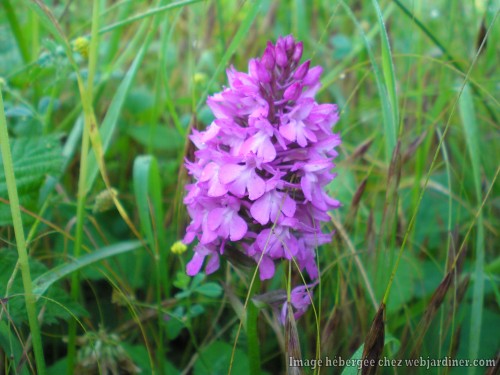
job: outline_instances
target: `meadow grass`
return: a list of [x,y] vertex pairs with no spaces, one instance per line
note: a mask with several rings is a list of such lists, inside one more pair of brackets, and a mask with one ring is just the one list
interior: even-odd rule
[[[0,286],[0,374],[119,373],[204,374],[356,373],[356,366],[327,365],[327,359],[443,359],[496,360],[498,367],[500,344],[499,161],[500,77],[498,67],[500,36],[499,5],[497,1],[341,0],[232,1],[228,0],[82,1],[3,0],[0,4]],[[281,325],[274,310],[259,295],[281,289],[290,296],[290,286],[306,283],[301,275],[291,277],[292,262],[278,266],[274,279],[260,282],[254,266],[246,268],[224,260],[216,274],[188,277],[184,271],[193,249],[179,244],[189,220],[182,200],[189,177],[183,163],[194,155],[188,136],[192,129],[204,129],[214,119],[205,100],[228,83],[224,72],[231,64],[244,71],[250,58],[261,55],[267,43],[289,33],[304,42],[304,56],[324,69],[318,103],[338,103],[341,119],[335,127],[343,141],[336,163],[337,178],[328,186],[328,192],[344,205],[332,213],[328,229],[336,232],[332,242],[316,249],[321,277],[309,312],[298,320]],[[496,371],[483,362],[476,366],[399,367],[392,365],[378,367],[378,373],[476,374]],[[289,367],[289,357],[310,361],[304,369]],[[323,366],[312,366],[313,360],[323,360]]]

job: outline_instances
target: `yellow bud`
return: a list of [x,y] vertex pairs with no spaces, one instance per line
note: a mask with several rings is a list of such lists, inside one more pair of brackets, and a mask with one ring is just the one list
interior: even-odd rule
[[195,84],[199,84],[204,83],[207,79],[207,75],[204,73],[198,72],[194,74],[193,79]]
[[171,247],[171,252],[175,254],[180,254],[184,253],[187,249],[187,246],[181,241],[176,241]]
[[82,57],[87,58],[88,58],[89,50],[89,44],[90,44],[88,39],[84,37],[77,37],[73,42],[73,50],[79,53]]

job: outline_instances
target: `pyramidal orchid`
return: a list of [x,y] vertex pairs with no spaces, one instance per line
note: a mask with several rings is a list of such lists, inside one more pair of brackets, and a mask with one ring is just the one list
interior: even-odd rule
[[[304,46],[290,35],[278,39],[275,45],[269,42],[261,58],[249,60],[248,73],[238,72],[232,66],[227,72],[229,87],[207,99],[207,103],[216,118],[204,131],[193,130],[190,138],[197,148],[194,161],[186,161],[186,167],[194,182],[186,186],[187,192],[184,202],[192,220],[187,228],[184,243],[190,243],[197,239],[193,257],[187,265],[187,273],[192,276],[200,272],[203,266],[206,273],[210,274],[219,268],[219,256],[227,252],[240,251],[257,263],[261,280],[273,278],[275,265],[282,260],[294,260],[301,272],[305,271],[313,281],[319,277],[315,257],[315,247],[331,240],[331,233],[322,233],[321,223],[329,221],[328,211],[339,207],[339,202],[327,195],[325,188],[335,176],[331,171],[334,166],[333,159],[338,155],[334,148],[341,143],[340,135],[332,133],[332,127],[338,120],[337,106],[333,104],[318,104],[314,98],[320,86],[321,66],[311,67],[309,60],[300,63]],[[310,302],[300,287],[292,303],[301,315]]]

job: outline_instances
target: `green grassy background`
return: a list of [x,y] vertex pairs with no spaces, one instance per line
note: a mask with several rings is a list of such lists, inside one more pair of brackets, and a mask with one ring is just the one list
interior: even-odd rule
[[[343,140],[335,171],[339,174],[327,190],[344,205],[332,214],[330,229],[337,230],[333,242],[318,249],[321,283],[315,292],[314,307],[296,323],[303,359],[360,357],[364,341],[381,337],[382,329],[371,324],[381,302],[385,302],[385,344],[382,356],[393,359],[418,357],[431,358],[495,359],[500,351],[499,153],[500,32],[499,3],[494,0],[456,1],[381,0],[193,1],[105,1],[1,0],[0,5],[1,166],[0,177],[0,372],[11,373],[78,373],[136,372],[214,374],[227,373],[232,358],[232,374],[246,374],[258,353],[262,373],[286,373],[287,336],[271,308],[259,306],[256,350],[251,327],[242,325],[248,309],[245,305],[252,271],[233,267],[225,260],[216,275],[188,278],[183,272],[192,250],[179,255],[171,252],[171,245],[181,239],[188,220],[182,201],[187,177],[181,164],[192,151],[186,137],[192,127],[203,129],[213,118],[204,100],[227,84],[224,70],[231,64],[246,71],[248,59],[262,54],[267,41],[289,33],[304,42],[304,57],[324,68],[318,102],[338,104],[342,114],[335,128]],[[286,287],[287,267],[280,266],[274,279],[260,285],[260,293]],[[485,368],[436,367],[429,371],[440,374],[485,373]],[[352,373],[353,368],[323,367],[320,373]],[[407,373],[408,369],[383,367],[380,373]],[[8,177],[13,167],[15,182]]]

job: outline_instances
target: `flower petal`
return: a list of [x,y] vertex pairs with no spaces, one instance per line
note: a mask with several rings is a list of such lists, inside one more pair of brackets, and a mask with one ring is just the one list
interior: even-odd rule
[[252,204],[250,211],[253,218],[263,225],[268,224],[269,220],[271,208],[271,197],[270,193],[266,193]]
[[196,252],[195,252],[191,261],[187,264],[186,269],[186,273],[190,276],[194,276],[199,273],[200,270],[203,264],[205,257],[204,255],[201,255]]
[[246,168],[247,167],[243,165],[233,164],[226,164],[222,166],[221,167],[219,171],[219,179],[222,184],[228,184],[232,182],[239,177]]
[[220,266],[219,256],[220,255],[215,252],[213,252],[210,256],[206,266],[205,269],[205,273],[208,275],[218,270]]
[[264,181],[255,171],[251,173],[250,178],[248,182],[247,187],[249,194],[249,199],[253,201],[261,197],[265,192],[266,186]]
[[248,227],[246,223],[241,217],[236,214],[234,215],[233,215],[232,219],[229,224],[230,226],[229,230],[230,232],[230,237],[231,241],[237,241],[244,237],[248,229]]
[[212,162],[211,162],[206,165],[201,174],[200,181],[203,182],[210,180],[213,176],[215,174],[216,174],[219,168],[219,167],[216,163]]
[[289,217],[293,217],[295,213],[296,209],[296,202],[287,194],[285,194],[284,201],[281,208],[283,214]]
[[211,231],[214,231],[218,229],[221,224],[224,218],[224,215],[226,210],[223,208],[218,208],[212,209],[208,215],[208,221],[207,219],[208,227]]
[[290,141],[295,141],[297,135],[296,132],[296,121],[294,120],[290,120],[287,124],[281,125],[279,129],[280,134],[285,138]]
[[274,146],[269,137],[264,137],[260,146],[258,150],[257,155],[262,158],[264,162],[269,162],[273,161],[276,157],[276,150]]
[[[272,278],[275,272],[275,267],[274,263],[272,259],[264,255],[260,261],[259,267],[260,279],[264,280]],[[257,261],[259,260],[258,258]]]

